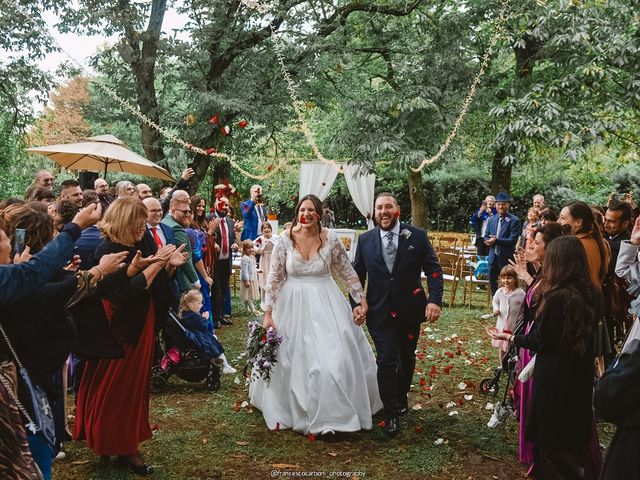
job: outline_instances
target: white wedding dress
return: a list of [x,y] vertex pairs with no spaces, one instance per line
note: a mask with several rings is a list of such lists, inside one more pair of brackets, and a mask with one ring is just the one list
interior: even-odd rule
[[314,434],[339,431],[349,432],[372,428],[372,414],[382,408],[377,382],[377,369],[373,352],[361,327],[355,325],[349,303],[331,276],[331,270],[343,280],[351,295],[358,301],[363,292],[359,280],[350,263],[342,242],[334,233],[329,231],[327,239],[316,256],[305,262],[286,233],[279,237],[272,255],[270,273],[267,282],[264,307],[271,307],[274,321],[278,332],[283,338],[278,355],[278,361],[273,367],[270,385],[260,378],[251,380],[249,391],[251,404],[261,410],[269,429],[290,429],[303,434]]

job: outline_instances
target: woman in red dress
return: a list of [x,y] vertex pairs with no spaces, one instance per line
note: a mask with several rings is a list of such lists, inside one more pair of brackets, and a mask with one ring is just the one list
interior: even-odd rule
[[103,255],[116,252],[127,251],[127,279],[111,292],[102,296],[102,301],[110,329],[124,351],[123,358],[88,361],[82,377],[78,393],[74,431],[74,439],[86,439],[88,446],[101,456],[119,456],[119,461],[129,466],[134,473],[149,475],[153,470],[139,453],[139,444],[153,436],[148,419],[151,370],[155,335],[154,328],[156,316],[154,301],[149,287],[159,273],[166,268],[170,270],[184,261],[182,254],[172,245],[165,246],[149,257],[143,259],[138,248],[146,230],[147,209],[137,198],[124,197],[111,204],[103,219],[98,225],[105,239],[95,250],[96,262]]

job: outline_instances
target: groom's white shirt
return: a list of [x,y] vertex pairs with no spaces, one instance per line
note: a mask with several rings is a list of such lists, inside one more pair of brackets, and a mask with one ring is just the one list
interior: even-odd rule
[[[399,219],[391,230],[394,234],[392,240],[397,250],[399,244],[400,224]],[[388,231],[386,231],[380,228],[379,230],[382,241],[383,248],[386,248],[387,244],[389,240],[385,237]]]

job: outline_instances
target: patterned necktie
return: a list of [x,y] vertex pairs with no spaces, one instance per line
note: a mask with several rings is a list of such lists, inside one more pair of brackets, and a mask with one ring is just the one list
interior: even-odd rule
[[152,227],[150,228],[154,241],[158,248],[162,248],[164,246],[163,245],[162,241],[157,232],[157,227]]
[[395,261],[397,250],[393,240],[394,233],[391,230],[384,235],[387,239],[386,251],[389,261],[390,265],[387,265],[389,271],[392,271]]
[[[505,217],[499,217],[498,225],[497,227],[496,234],[496,238],[499,238],[500,236],[503,219]],[[496,244],[495,245],[494,251],[497,256],[500,252],[500,246]]]

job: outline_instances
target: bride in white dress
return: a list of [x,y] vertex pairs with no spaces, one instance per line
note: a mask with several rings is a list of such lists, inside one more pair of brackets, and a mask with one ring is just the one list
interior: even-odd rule
[[[303,434],[350,432],[372,428],[372,415],[382,408],[377,385],[375,357],[365,335],[360,326],[365,322],[366,301],[359,279],[352,267],[341,240],[332,232],[322,227],[320,223],[321,201],[315,196],[309,195],[302,198],[296,209],[296,215],[292,227],[279,237],[273,252],[263,308],[265,312],[264,327],[274,326],[283,338],[269,384],[260,378],[252,380],[249,390],[251,404],[261,410],[268,428],[290,429]],[[363,302],[354,315],[348,302],[331,275],[332,271],[339,276],[356,302]]]

